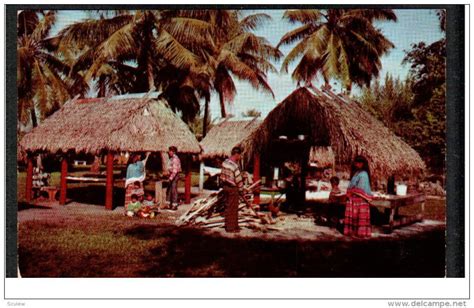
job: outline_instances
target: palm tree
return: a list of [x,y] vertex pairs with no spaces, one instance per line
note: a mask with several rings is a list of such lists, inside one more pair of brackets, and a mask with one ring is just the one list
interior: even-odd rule
[[267,72],[276,70],[270,60],[278,60],[282,55],[278,49],[272,46],[264,37],[260,37],[251,32],[272,18],[266,14],[253,14],[242,18],[241,11],[233,10],[183,10],[181,11],[168,11],[163,14],[168,16],[192,18],[204,21],[211,25],[211,35],[191,45],[185,42],[184,45],[203,58],[202,65],[194,68],[195,76],[199,76],[199,84],[198,89],[205,97],[203,127],[203,136],[206,136],[209,110],[210,92],[215,91],[219,97],[221,116],[227,117],[226,104],[232,102],[236,94],[236,89],[233,76],[240,80],[247,81],[255,88],[270,93],[273,97],[273,92],[267,81]]
[[[155,76],[159,70],[169,64],[181,69],[188,69],[192,66],[198,65],[198,57],[182,46],[180,42],[165,29],[164,22],[177,22],[162,19],[159,11],[144,10],[131,13],[126,11],[112,17],[106,17],[102,14],[100,19],[90,19],[73,24],[60,31],[56,39],[56,47],[58,51],[66,53],[73,47],[82,52],[73,65],[73,72],[83,71],[86,81],[98,80],[99,88],[107,87],[110,92],[142,92],[156,89],[160,85],[155,84]],[[187,27],[193,27],[193,35],[198,36],[206,30],[204,22],[189,20],[180,20],[181,31],[176,29],[177,34],[183,32],[183,23]],[[118,78],[119,71],[131,78],[126,79]],[[104,82],[100,83],[101,75]]]
[[277,47],[297,43],[284,60],[282,64],[282,71],[287,72],[290,64],[302,57],[292,74],[293,79],[299,83],[303,82],[309,84],[321,74],[327,85],[332,78],[340,81],[349,93],[353,83],[360,86],[369,85],[372,78],[378,76],[381,69],[381,57],[395,46],[386,38],[381,31],[374,26],[374,21],[397,21],[396,15],[389,9],[338,9],[316,10],[286,10],[282,17],[292,23],[297,23],[303,25],[283,35]]
[[18,57],[17,66],[18,110],[18,115],[19,123],[27,123],[31,120],[33,127],[37,126],[38,122],[37,111],[39,114],[39,119],[43,118],[60,107],[67,99],[74,95],[78,84],[69,82],[66,77],[69,73],[69,67],[60,59],[47,51],[45,41],[51,28],[56,20],[56,11],[39,11],[25,10],[18,13],[17,24],[17,53]]
[[260,13],[251,15],[241,18],[239,11],[233,10],[215,10],[205,12],[208,16],[209,21],[213,27],[213,35],[215,48],[209,56],[209,62],[214,88],[219,97],[222,118],[227,116],[226,107],[226,103],[231,103],[236,95],[236,89],[232,74],[239,79],[248,82],[254,88],[267,92],[274,96],[273,92],[267,81],[267,72],[276,70],[270,60],[279,60],[282,55],[278,49],[272,46],[264,37],[260,37],[251,32],[256,29],[265,22],[271,19],[269,15]]

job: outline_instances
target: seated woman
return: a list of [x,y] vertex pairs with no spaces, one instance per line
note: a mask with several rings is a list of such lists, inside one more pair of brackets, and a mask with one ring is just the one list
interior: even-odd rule
[[[148,158],[151,152],[148,152],[144,160],[140,160],[140,156],[135,154],[132,158],[132,161],[127,168],[126,178],[125,185],[125,206],[131,202],[131,198],[132,194],[134,194],[137,189],[143,189],[143,182],[145,179],[145,166]],[[139,187],[136,187],[136,182],[138,182]]]
[[344,223],[344,235],[360,237],[371,237],[370,207],[368,202],[373,199],[370,183],[370,171],[367,159],[362,156],[357,156],[354,160],[351,173],[351,180],[347,192],[347,198]]

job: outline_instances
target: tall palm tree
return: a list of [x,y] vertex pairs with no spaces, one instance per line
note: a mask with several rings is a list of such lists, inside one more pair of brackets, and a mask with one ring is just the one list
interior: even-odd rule
[[282,17],[292,23],[303,25],[283,35],[277,47],[298,42],[282,62],[282,71],[287,72],[290,64],[302,57],[292,74],[293,79],[300,83],[310,84],[320,73],[327,84],[330,79],[338,79],[349,93],[354,83],[360,86],[369,85],[372,78],[378,76],[381,69],[381,57],[395,46],[386,38],[381,31],[374,26],[374,21],[397,21],[396,15],[389,9],[338,9],[316,10],[298,10],[286,10]]
[[180,11],[168,11],[163,14],[170,16],[177,16],[202,20],[211,25],[211,35],[203,40],[195,43],[191,46],[184,43],[184,45],[203,58],[202,65],[194,68],[195,76],[200,76],[198,89],[205,95],[203,133],[204,137],[207,131],[210,96],[210,91],[215,91],[219,97],[221,116],[227,117],[226,104],[231,103],[236,95],[236,88],[233,76],[240,80],[248,82],[255,88],[269,93],[273,95],[273,91],[267,81],[267,72],[276,70],[270,61],[279,59],[282,55],[278,49],[272,46],[264,37],[260,37],[251,32],[272,18],[266,14],[254,14],[244,17],[240,11],[234,10],[182,10]]
[[[104,81],[108,79],[109,83],[101,84],[108,87],[110,91],[119,92],[121,88],[127,92],[141,92],[153,90],[159,85],[155,84],[155,76],[161,67],[171,64],[180,69],[187,69],[198,64],[199,58],[187,49],[173,36],[164,28],[164,22],[172,22],[162,19],[159,11],[144,10],[146,11],[122,12],[112,17],[106,17],[102,14],[100,19],[90,19],[73,24],[60,31],[56,39],[56,46],[58,51],[66,53],[72,47],[82,51],[73,66],[73,71],[83,71],[86,81],[99,80],[102,75]],[[180,26],[192,27],[194,36],[198,36],[206,31],[205,24],[199,20],[180,20]],[[129,79],[113,78],[111,73],[119,71],[131,77]],[[184,30],[177,29],[176,33],[180,34]]]
[[71,83],[66,77],[69,73],[69,67],[60,59],[46,49],[45,42],[51,28],[56,20],[56,11],[42,11],[24,10],[19,13],[17,19],[17,77],[18,99],[18,116],[19,122],[25,123],[32,122],[33,126],[37,126],[38,122],[38,115],[40,119],[46,116],[55,110],[70,97],[75,94],[77,83]]

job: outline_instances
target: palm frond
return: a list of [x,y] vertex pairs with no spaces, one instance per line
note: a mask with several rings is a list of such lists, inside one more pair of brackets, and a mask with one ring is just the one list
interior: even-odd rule
[[100,20],[90,19],[84,20],[73,24],[61,30],[57,35],[60,39],[59,50],[64,49],[68,49],[73,46],[80,50],[86,48],[95,46],[107,39],[115,32],[133,21],[133,16],[129,15],[121,15],[108,19],[98,19]]
[[305,24],[305,25],[290,31],[285,34],[280,40],[276,47],[277,48],[278,48],[282,45],[289,45],[309,35],[318,29],[311,24]]
[[308,9],[295,9],[293,10],[286,10],[283,15],[283,19],[286,19],[292,23],[314,24],[320,21],[322,14],[320,10]]
[[255,30],[266,22],[271,21],[272,19],[270,15],[263,13],[257,13],[259,14],[254,14],[247,16],[240,21],[239,24],[240,28],[245,31],[250,30]]
[[293,48],[288,54],[285,58],[282,64],[281,71],[287,73],[288,73],[288,68],[291,63],[295,61],[299,57],[306,52],[309,38],[307,37],[306,37]]
[[172,64],[176,67],[182,69],[187,69],[194,66],[197,66],[199,62],[199,58],[193,53],[187,49],[181,44],[171,35],[165,30],[161,30],[158,36],[155,40],[156,51],[167,61]]

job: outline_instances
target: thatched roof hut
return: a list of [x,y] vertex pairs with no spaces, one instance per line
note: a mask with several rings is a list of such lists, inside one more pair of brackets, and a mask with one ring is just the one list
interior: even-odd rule
[[254,132],[262,122],[258,117],[252,118],[227,118],[218,124],[213,126],[204,139],[200,143],[203,151],[201,155],[201,159],[207,159],[219,157],[222,158],[229,156],[233,147],[238,146]]
[[418,153],[381,123],[359,106],[357,102],[352,102],[331,92],[322,92],[316,89],[317,93],[312,92],[307,88],[303,87],[294,91],[271,111],[261,125],[245,142],[245,149],[251,153],[260,152],[263,159],[272,155],[269,151],[273,142],[282,134],[294,139],[298,135],[306,135],[310,146],[330,146],[334,152],[336,164],[341,165],[348,165],[356,155],[364,155],[369,161],[371,172],[376,178],[387,177],[393,174],[397,174],[402,176],[418,174],[425,169],[425,165]]
[[201,150],[199,144],[195,137],[184,122],[168,107],[164,101],[145,95],[138,96],[132,96],[90,99],[73,99],[22,138],[21,145],[27,151],[65,152],[70,151],[96,154],[104,150],[138,152],[147,151],[162,152],[167,151],[169,146],[173,145],[177,147],[180,153],[198,154]]

